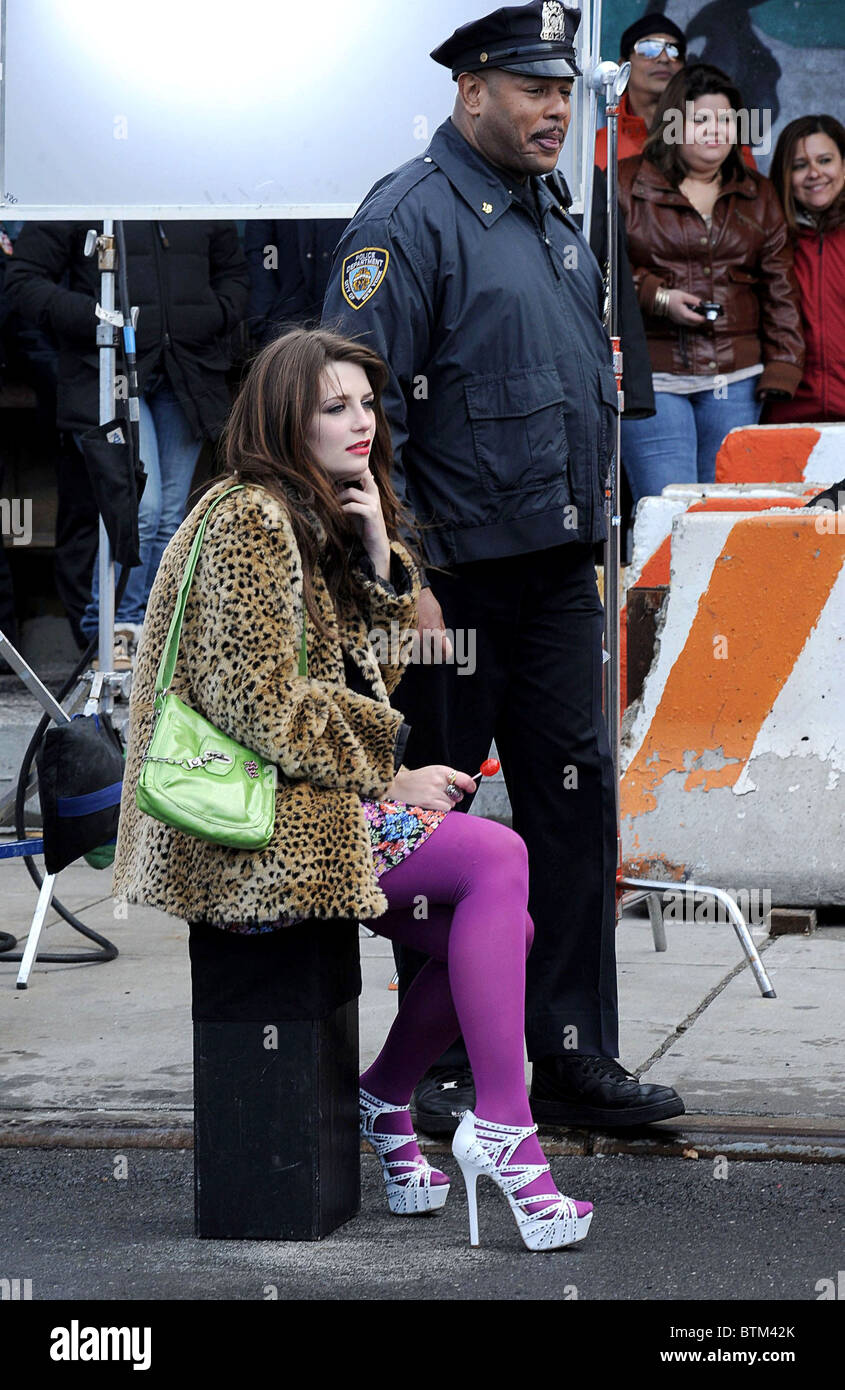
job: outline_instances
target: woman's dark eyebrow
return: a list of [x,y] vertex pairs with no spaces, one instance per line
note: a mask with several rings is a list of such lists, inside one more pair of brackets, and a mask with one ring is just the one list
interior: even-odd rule
[[[322,403],[324,406],[333,400],[346,401],[350,398],[344,393],[336,393],[325,399]],[[362,400],[370,398],[374,398],[374,392],[371,390],[361,397]]]

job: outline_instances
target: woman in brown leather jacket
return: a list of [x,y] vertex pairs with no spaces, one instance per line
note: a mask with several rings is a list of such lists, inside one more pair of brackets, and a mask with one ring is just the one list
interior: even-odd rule
[[622,421],[622,455],[635,500],[677,482],[713,482],[717,451],[729,430],[757,422],[765,397],[791,398],[801,379],[804,349],[788,231],[775,191],[769,180],[744,165],[737,142],[743,112],[740,94],[728,76],[713,67],[701,63],[684,69],[667,86],[642,155],[624,160],[619,164],[619,200],[626,219],[630,256],[647,335],[657,409],[654,419]]

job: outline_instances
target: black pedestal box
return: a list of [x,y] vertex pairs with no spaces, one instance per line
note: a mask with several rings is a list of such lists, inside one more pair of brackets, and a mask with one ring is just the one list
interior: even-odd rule
[[360,1143],[358,1127],[358,995],[360,988],[357,923],[313,923],[253,937],[228,933],[205,924],[190,925],[194,1031],[195,1230],[202,1239],[315,1240],[327,1235],[360,1209]]

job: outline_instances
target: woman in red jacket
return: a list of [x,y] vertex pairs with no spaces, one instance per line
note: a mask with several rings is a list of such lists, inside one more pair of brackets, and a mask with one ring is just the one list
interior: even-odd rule
[[806,354],[803,378],[792,401],[770,401],[765,414],[766,423],[786,423],[808,421],[840,421],[845,419],[845,127],[831,115],[810,115],[790,122],[780,134],[773,157],[771,177],[781,201],[794,245],[794,269],[800,290]]

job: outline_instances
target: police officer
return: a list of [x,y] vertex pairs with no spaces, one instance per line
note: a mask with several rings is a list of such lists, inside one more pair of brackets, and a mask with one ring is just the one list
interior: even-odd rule
[[[438,128],[426,152],[381,180],[367,195],[336,250],[322,322],[367,339],[385,358],[392,372],[385,399],[396,459],[395,483],[420,529],[430,585],[420,600],[420,627],[441,641],[433,663],[411,666],[398,695],[411,729],[407,765],[440,762],[474,772],[496,741],[517,830],[528,844],[535,940],[527,965],[526,1042],[533,1069],[531,1100],[536,1120],[569,1124],[635,1125],[683,1113],[683,1103],[671,1088],[641,1085],[618,1064],[615,929],[616,824],[614,775],[601,705],[602,615],[594,571],[595,545],[604,538],[603,488],[615,439],[616,389],[601,313],[603,286],[598,266],[582,235],[541,177],[555,169],[569,122],[579,10],[556,0],[505,7],[460,28],[430,55],[450,70],[458,89],[453,115]],[[416,1093],[418,1127],[434,1133],[455,1129],[458,1112],[474,1103],[465,1054],[451,1049]],[[449,661],[448,629],[463,659]],[[408,960],[400,965],[400,990],[408,983]]]

